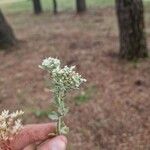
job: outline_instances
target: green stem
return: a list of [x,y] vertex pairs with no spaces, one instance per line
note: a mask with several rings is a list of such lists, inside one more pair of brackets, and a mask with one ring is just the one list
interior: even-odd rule
[[61,134],[60,129],[61,131],[61,117],[59,117],[57,124],[57,134],[60,135]]
[[63,113],[64,107],[63,105],[62,107],[61,101],[63,101],[63,98],[64,94],[60,93],[58,93],[58,98],[57,96],[58,102],[58,110],[60,107],[61,113],[60,111],[61,115],[58,117],[57,128],[57,134],[60,135],[61,135],[61,134],[62,120],[64,116],[63,115],[64,111]]

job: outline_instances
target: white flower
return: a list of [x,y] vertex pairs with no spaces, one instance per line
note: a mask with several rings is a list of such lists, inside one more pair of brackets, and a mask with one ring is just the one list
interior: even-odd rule
[[0,124],[0,130],[4,130],[3,131],[7,128],[7,126],[6,122],[4,122]]
[[9,116],[9,110],[5,110],[1,113],[1,117],[4,118],[8,118]]
[[20,119],[18,118],[22,115],[23,115],[24,112],[22,111],[18,111],[17,109],[17,111],[13,113],[9,113],[9,111],[7,110],[5,110],[1,113],[0,118],[0,142],[1,140],[4,141],[9,139],[10,140],[12,139],[14,135],[18,134],[18,133],[22,128],[22,124]]
[[60,60],[59,60],[55,58],[50,57],[45,59],[44,59],[41,66],[39,66],[40,68],[49,70],[50,72],[52,70],[60,67]]
[[66,92],[68,90],[80,88],[78,87],[84,82],[86,82],[86,79],[82,78],[83,77],[74,71],[75,67],[76,66],[67,67],[69,66],[64,66],[64,68],[61,68],[60,65],[60,60],[53,58],[49,57],[49,58],[43,60],[41,67],[42,68],[43,68],[49,72],[51,74],[52,78],[52,82],[54,86],[54,92],[58,92],[59,90],[62,91]]
[[74,71],[75,67],[75,66],[70,67],[66,66],[65,67],[61,69],[57,69],[53,70],[52,75],[55,85],[60,86],[62,89],[67,90],[79,88],[79,87],[82,83],[86,81],[86,80],[81,77],[81,75],[80,75]]
[[17,111],[9,115],[11,115],[11,118],[15,118],[20,116],[24,114],[24,112],[22,111],[18,111],[17,109]]
[[11,133],[14,134],[18,133],[21,128],[22,130],[22,126],[21,121],[22,120],[18,119],[14,122],[14,126],[12,128]]

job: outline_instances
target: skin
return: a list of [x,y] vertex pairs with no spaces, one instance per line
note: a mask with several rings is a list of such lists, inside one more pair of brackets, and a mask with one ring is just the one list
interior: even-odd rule
[[[49,124],[39,124],[27,125],[20,131],[18,135],[17,134],[11,142],[10,141],[10,146],[12,149],[13,150],[48,150],[66,150],[67,141],[66,137],[61,135],[62,136],[57,136],[53,138],[49,139],[48,136],[48,134],[53,133],[55,133],[56,129],[56,125],[52,123],[47,123]],[[36,148],[35,146],[36,144]],[[42,144],[39,144],[40,143]],[[30,146],[31,145],[33,146]]]

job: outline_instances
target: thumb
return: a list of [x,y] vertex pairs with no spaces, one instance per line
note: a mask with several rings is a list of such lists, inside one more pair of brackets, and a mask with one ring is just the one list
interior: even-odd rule
[[67,140],[65,136],[58,136],[52,139],[48,140],[37,148],[37,150],[66,150]]

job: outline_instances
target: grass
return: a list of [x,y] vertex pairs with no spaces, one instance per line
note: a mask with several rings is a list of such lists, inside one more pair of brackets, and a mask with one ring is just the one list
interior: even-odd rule
[[[18,13],[16,12],[21,12],[25,11],[32,12],[32,0],[20,0],[20,1],[18,0],[10,2],[7,2],[3,0],[1,0],[0,4],[0,8],[4,9],[3,10],[3,11],[11,13],[13,12]],[[75,0],[59,0],[58,3],[58,5],[59,11],[68,10],[75,10]],[[115,0],[87,0],[87,6],[90,7],[98,7],[96,6],[104,7],[110,5],[112,5],[114,1]],[[52,11],[52,0],[41,0],[42,4],[43,10],[48,10]]]
[[[7,13],[12,13],[25,12],[31,12],[33,11],[32,0],[12,0],[14,1],[1,0],[0,3],[0,8]],[[110,6],[114,5],[114,0],[86,0],[87,6],[90,7],[103,7]],[[58,7],[59,11],[75,10],[75,0],[59,0],[58,3]],[[52,11],[53,7],[52,0],[41,0],[42,6],[44,11]],[[144,0],[145,2],[146,9],[149,10],[150,6],[150,1],[148,0]]]
[[[32,0],[1,0],[0,3],[0,8],[7,13],[12,13],[25,12],[31,12],[33,11]],[[110,6],[114,5],[114,0],[86,0],[87,6],[90,7],[103,7]],[[58,7],[59,11],[75,10],[75,0],[58,0]],[[45,10],[49,11],[52,11],[53,7],[52,0],[41,0],[42,5],[44,12]],[[145,6],[148,11],[150,7],[150,1],[148,0],[144,0],[145,2]]]
[[76,105],[80,105],[85,103],[92,99],[92,97],[96,92],[97,91],[96,86],[93,86],[88,88],[84,91],[81,91],[79,95],[75,96],[74,100],[75,100]]

